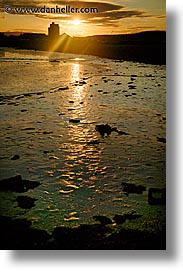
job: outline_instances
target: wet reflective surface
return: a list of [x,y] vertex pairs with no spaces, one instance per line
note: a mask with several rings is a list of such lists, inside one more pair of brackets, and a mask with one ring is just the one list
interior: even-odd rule
[[[93,215],[104,215],[111,218],[115,215],[134,210],[143,216],[130,226],[152,228],[157,229],[165,223],[165,206],[149,206],[147,198],[148,188],[152,187],[161,188],[165,187],[165,144],[159,141],[156,137],[165,138],[165,129],[166,119],[165,115],[166,79],[165,66],[153,65],[129,62],[116,62],[112,60],[95,57],[59,54],[50,57],[49,53],[43,52],[6,50],[4,56],[0,58],[1,126],[0,138],[1,142],[1,179],[20,174],[25,179],[40,181],[41,185],[33,190],[28,190],[28,194],[38,199],[31,210],[19,209],[15,201],[16,194],[1,193],[1,212],[5,215],[10,215],[14,217],[25,217],[31,219],[35,227],[51,230],[54,226],[65,225],[71,226],[82,223],[93,223]],[[123,135],[113,132],[108,136],[101,137],[95,129],[96,124],[107,124],[129,134]],[[123,192],[122,183],[130,183],[146,186],[146,191],[142,194],[127,194]],[[10,159],[15,155],[19,155],[20,159],[14,160]],[[11,198],[11,208],[8,202]]]

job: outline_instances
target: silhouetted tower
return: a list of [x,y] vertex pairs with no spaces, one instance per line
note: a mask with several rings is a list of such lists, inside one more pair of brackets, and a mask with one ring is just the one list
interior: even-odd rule
[[55,24],[53,21],[50,25],[50,27],[48,29],[48,36],[50,40],[57,40],[59,37],[59,24]]

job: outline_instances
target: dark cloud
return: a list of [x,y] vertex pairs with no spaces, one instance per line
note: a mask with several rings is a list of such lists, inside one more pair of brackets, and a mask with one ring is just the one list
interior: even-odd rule
[[124,7],[124,6],[112,3],[97,1],[99,2],[91,1],[78,1],[54,0],[50,0],[45,3],[45,2],[41,0],[33,1],[29,1],[19,0],[18,2],[13,0],[1,0],[0,3],[0,7],[2,8],[7,5],[9,5],[13,7],[43,7],[44,5],[47,7],[55,7],[56,5],[59,6],[64,6],[68,5],[75,8],[77,7],[78,8],[87,7],[85,8],[97,7],[99,11],[99,12],[103,12],[113,10],[118,10]]

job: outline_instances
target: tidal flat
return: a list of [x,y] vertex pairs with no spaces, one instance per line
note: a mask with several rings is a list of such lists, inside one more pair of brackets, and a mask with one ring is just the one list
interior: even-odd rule
[[[6,228],[15,228],[15,233],[18,229],[29,232],[31,238],[27,236],[19,242],[14,242],[12,237],[10,239],[13,246],[21,247],[21,243],[27,244],[27,248],[80,249],[165,249],[166,206],[164,196],[166,188],[166,67],[162,65],[155,65],[107,59],[98,57],[56,53],[52,54],[46,52],[8,49],[3,48],[0,60],[0,83],[1,125],[0,138],[1,142],[0,175],[1,185],[3,180],[20,175],[22,179],[32,182],[39,182],[39,186],[25,190],[6,190],[0,187],[0,215],[4,225],[1,237],[7,232],[7,236],[12,236]],[[97,130],[96,125],[107,125],[118,131],[112,131],[103,135]],[[35,203],[26,204],[26,196],[32,198]],[[41,232],[44,232],[45,240],[40,241]],[[63,239],[69,239],[73,241],[63,243]],[[87,234],[92,238],[87,244]],[[50,246],[50,235],[54,240]],[[150,194],[155,197],[149,199]],[[83,237],[83,246],[81,241]]]

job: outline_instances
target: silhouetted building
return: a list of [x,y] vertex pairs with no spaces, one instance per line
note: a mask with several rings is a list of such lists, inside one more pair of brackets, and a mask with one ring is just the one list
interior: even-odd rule
[[50,27],[48,29],[48,36],[50,40],[55,40],[59,38],[59,24],[55,24],[53,21],[50,25]]

